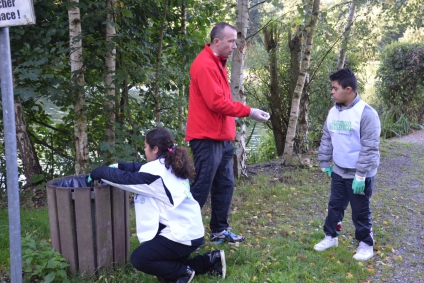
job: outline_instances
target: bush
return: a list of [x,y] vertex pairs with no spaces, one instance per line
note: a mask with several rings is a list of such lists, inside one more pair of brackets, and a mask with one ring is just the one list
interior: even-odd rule
[[384,112],[380,117],[381,125],[381,136],[385,139],[387,139],[396,136],[403,136],[408,134],[410,130],[410,125],[407,117],[403,115],[401,115],[399,119],[395,121],[393,113],[388,112]]
[[69,265],[60,253],[56,252],[47,241],[43,239],[38,242],[35,232],[33,234],[29,234],[22,238],[22,248],[23,270],[25,274],[25,282],[38,282],[42,281],[46,283],[55,282],[69,282],[67,276],[66,269]]
[[394,115],[389,120],[396,124],[403,116],[408,118],[410,122],[417,123],[422,123],[424,120],[424,88],[423,84],[424,78],[424,44],[398,43],[393,43],[386,47],[381,56],[381,63],[378,72],[379,81],[377,83],[377,94],[383,104],[385,109],[389,109],[390,115]]

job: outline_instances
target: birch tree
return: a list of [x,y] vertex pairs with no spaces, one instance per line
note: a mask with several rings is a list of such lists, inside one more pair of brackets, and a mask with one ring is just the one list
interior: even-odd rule
[[107,5],[106,38],[106,48],[107,50],[105,56],[105,89],[107,108],[107,116],[109,117],[106,121],[106,131],[107,141],[110,147],[115,144],[115,107],[116,103],[115,88],[113,78],[115,74],[116,66],[116,48],[115,44],[114,39],[116,32],[115,28],[113,24],[115,21],[115,15],[114,15],[116,0],[107,0]]
[[162,50],[164,33],[166,17],[168,6],[168,0],[165,0],[164,8],[162,17],[159,37],[158,48],[156,56],[155,85],[154,93],[155,101],[155,107],[156,123],[159,124],[161,120],[160,110],[161,108],[161,99],[159,94],[160,82],[159,84],[160,69],[162,54]]
[[[244,79],[243,75],[245,56],[247,31],[249,20],[249,16],[248,12],[249,8],[249,0],[237,0],[237,17],[235,26],[237,30],[237,49],[233,52],[231,72],[231,85],[233,100],[246,104],[246,97],[244,92],[243,79]],[[233,159],[234,174],[239,179],[242,175],[247,177],[246,162],[246,125],[242,120],[238,120],[242,122],[239,125],[239,129],[236,133],[236,137],[234,143],[235,147],[235,151]]]
[[82,53],[82,34],[80,10],[78,6],[79,0],[69,0],[70,4],[74,3],[77,4],[68,9],[69,25],[70,47],[70,57],[71,71],[72,85],[74,113],[74,134],[75,156],[75,174],[79,174],[85,171],[88,161],[88,147],[87,126],[87,122],[85,106],[84,79],[84,75]]
[[[180,26],[181,35],[185,36],[187,32],[186,30],[187,16],[186,5],[185,1],[182,1],[181,6],[181,28]],[[185,126],[184,119],[183,120],[185,108],[186,107],[182,106],[179,109],[179,117],[178,115],[179,123],[179,130],[182,131],[184,130],[184,124]],[[179,95],[181,98],[184,97],[186,88],[185,89],[185,85],[181,85],[180,89],[179,90]],[[182,56],[182,66],[185,66],[186,63],[185,56]],[[184,41],[183,43],[182,42],[184,48]]]
[[300,71],[295,90],[293,94],[290,115],[284,150],[283,157],[283,161],[285,165],[291,164],[292,157],[293,153],[293,147],[296,131],[299,115],[299,111],[300,99],[302,94],[310,63],[310,59],[312,50],[314,31],[317,21],[319,10],[320,0],[306,0],[305,6],[306,8],[306,17],[309,21],[305,28],[306,32],[306,42],[302,60],[301,65]]
[[351,27],[353,24],[355,13],[356,8],[357,4],[357,0],[353,0],[350,4],[347,20],[345,28],[343,35],[342,44],[340,50],[339,57],[338,55],[337,69],[339,70],[343,68],[344,66],[346,55],[347,49],[347,45],[348,43],[351,30]]

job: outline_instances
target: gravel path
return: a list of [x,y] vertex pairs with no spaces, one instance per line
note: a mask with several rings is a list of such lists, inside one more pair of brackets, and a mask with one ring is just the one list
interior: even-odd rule
[[[375,275],[369,278],[369,282],[389,282],[415,283],[424,282],[424,210],[423,206],[424,192],[424,131],[420,130],[403,137],[391,139],[381,153],[381,161],[375,187],[372,206],[375,230],[380,232],[375,234],[377,254],[374,259],[375,267]],[[398,143],[393,141],[403,142]]]
[[424,130],[415,130],[410,134],[406,136],[393,138],[389,139],[392,141],[408,142],[415,143],[424,143]]

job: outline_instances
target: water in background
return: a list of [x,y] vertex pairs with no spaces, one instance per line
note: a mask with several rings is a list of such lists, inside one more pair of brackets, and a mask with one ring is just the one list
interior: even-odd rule
[[[256,123],[256,126],[254,130],[248,145],[247,144],[246,151],[248,152],[254,150],[258,150],[259,146],[260,146],[261,138],[262,137],[265,135],[266,135],[266,129],[264,124],[262,123]],[[248,138],[250,136],[253,126],[251,127],[246,128],[246,138]]]

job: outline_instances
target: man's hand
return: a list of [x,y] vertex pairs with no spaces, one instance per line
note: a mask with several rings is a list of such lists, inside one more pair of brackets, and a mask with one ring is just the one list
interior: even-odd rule
[[322,168],[322,171],[325,173],[331,178],[333,170],[333,167],[325,167],[327,168]]
[[360,177],[362,176],[355,175],[352,185],[352,187],[354,194],[359,194],[363,192],[365,188],[365,177]]
[[251,111],[249,117],[250,117],[254,120],[259,122],[263,122],[267,121],[270,117],[269,113],[266,112],[256,108],[251,108]]

